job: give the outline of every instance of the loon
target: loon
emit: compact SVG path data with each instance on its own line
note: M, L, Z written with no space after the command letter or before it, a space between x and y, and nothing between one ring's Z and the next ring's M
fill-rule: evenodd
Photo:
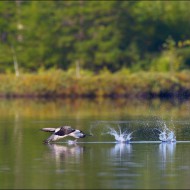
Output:
M84 138L88 134L86 134L81 131L77 129L73 129L72 127L68 126L61 126L63 127L55 128L43 128L40 130L47 132L51 132L53 133L49 138L44 141L46 143L53 142L51 141L56 141L58 140L66 137L69 136L76 138L76 140L80 138ZM88 137L89 136L90 136L92 135L88 135Z

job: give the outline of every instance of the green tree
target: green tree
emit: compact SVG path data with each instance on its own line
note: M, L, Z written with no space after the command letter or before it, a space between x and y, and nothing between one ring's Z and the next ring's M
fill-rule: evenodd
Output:
M17 25L16 20L16 6L15 2L10 2L4 1L6 2L0 2L0 72L4 72L6 70L14 70L13 58L13 54L12 53L11 48L14 44L17 39L16 30Z
M87 1L83 0L75 1L57 1L53 0L47 1L26 1L17 0L13 1L0 1L0 72L10 71L14 71L14 63L18 62L19 70L36 71L41 68L47 69L52 68L58 68L66 70L70 68L75 68L79 76L80 74L80 68L87 69L94 72L98 72L105 68L113 72L123 68L134 71L139 70L147 70L151 68L156 56L168 59L169 55L163 49L162 45L170 35L175 42L190 39L190 20L189 22L190 13L188 9L190 2L186 1L174 2L176 1L157 1L153 2L149 1ZM181 56L189 54L189 48L183 48L179 51L186 51ZM181 63L179 69L184 65L184 68L189 68L187 63L186 65Z

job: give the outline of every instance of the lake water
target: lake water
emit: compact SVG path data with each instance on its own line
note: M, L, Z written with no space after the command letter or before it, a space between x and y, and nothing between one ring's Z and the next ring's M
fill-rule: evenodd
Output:
M0 99L0 188L5 189L93 189L171 189L190 189L190 100L180 102L176 100L166 101L154 100L150 101L118 99L118 100L103 99L95 100L32 100L26 99L6 100ZM85 132L94 135L78 140L77 144L71 145L67 143L67 139L48 145L43 143L44 139L48 138L50 134L39 130L44 127L58 127L62 125L70 125ZM117 131L120 129L133 132L132 136L131 143L116 143L114 136L105 133L109 126ZM158 136L158 130L164 125L174 131L177 139L177 143L160 143Z

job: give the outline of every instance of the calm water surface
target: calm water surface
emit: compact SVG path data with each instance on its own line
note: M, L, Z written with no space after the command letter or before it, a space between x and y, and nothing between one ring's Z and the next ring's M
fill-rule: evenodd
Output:
M190 101L181 102L177 101L164 101L156 100L152 101L110 100L27 100L16 99L18 100L0 100L0 107L0 189L7 189L81 189L154 189L190 189ZM56 143L47 145L43 144L43 140L49 137L49 133L42 132L38 129L45 127L57 127L61 125L70 125L79 129L87 133L92 133L93 137L88 137L79 140L77 144L73 145L69 145L66 139ZM118 130L118 126L123 130L133 131L133 138L130 144L116 143L114 137L107 134L103 134L108 126ZM158 142L158 134L156 129L161 128L164 123L175 132L178 143L162 143Z

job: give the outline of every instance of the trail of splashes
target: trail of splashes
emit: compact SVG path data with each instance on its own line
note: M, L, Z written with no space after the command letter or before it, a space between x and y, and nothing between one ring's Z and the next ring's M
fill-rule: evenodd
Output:
M176 142L176 137L174 131L173 131L169 129L168 128L166 125L166 123L163 123L163 128L161 130L157 129L160 133L159 136L159 140L161 140L163 142Z
M122 127L118 126L119 131L116 131L115 129L108 126L107 129L109 130L106 132L102 133L102 135L107 134L109 134L115 137L115 139L117 142L124 143L124 142L129 143L132 138L132 133L134 132L128 133L126 129L123 133L121 130L121 128Z

